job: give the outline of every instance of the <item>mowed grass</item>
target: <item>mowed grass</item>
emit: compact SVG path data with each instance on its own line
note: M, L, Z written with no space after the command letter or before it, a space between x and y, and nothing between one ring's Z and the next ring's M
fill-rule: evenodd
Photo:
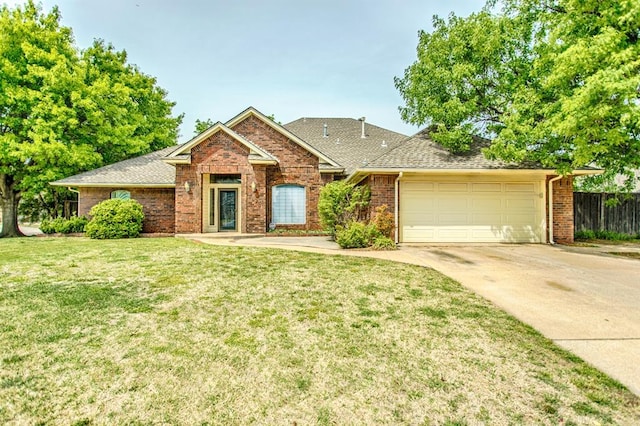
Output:
M272 425L341 424L632 424L640 422L638 399L614 381L559 348L528 327L461 287L458 283L430 269L372 259L320 255L268 249L209 246L174 238L108 241L56 238L0 239L0 424L268 424Z

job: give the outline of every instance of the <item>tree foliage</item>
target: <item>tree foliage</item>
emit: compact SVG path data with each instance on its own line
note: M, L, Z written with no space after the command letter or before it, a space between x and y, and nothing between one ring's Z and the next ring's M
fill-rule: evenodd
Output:
M182 117L171 117L173 104L166 99L166 92L157 86L154 78L146 75L128 63L126 54L100 40L81 53L75 46L71 29L60 26L60 11L56 6L47 14L30 0L23 6L0 8L0 202L2 209L2 236L20 235L17 226L17 207L21 199L29 200L26 205L38 204L38 199L56 206L62 204L50 201L59 194L47 184L52 181L80 172L174 144Z
M208 119L202 120L196 119L195 123L194 134L198 135L206 130L215 124L212 119Z
M490 157L513 161L533 161L564 173L580 167L595 165L606 169L608 177L640 168L640 2L629 0L508 0L501 2L489 2L482 11L463 18L451 15L447 21L435 16L432 33L420 32L417 61L405 70L404 77L394 80L405 101L400 113L403 119L411 124L431 126L433 139L454 151L466 151L472 142L472 134L479 134L493 138L493 145L484 153Z

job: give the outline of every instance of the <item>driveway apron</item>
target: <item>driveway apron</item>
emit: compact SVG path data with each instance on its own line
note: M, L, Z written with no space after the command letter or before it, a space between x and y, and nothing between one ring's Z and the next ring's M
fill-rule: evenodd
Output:
M622 383L635 393L640 395L640 260L587 253L578 253L562 246L530 245L461 246L404 247L401 251L455 279L465 286L536 329L560 346L574 353Z

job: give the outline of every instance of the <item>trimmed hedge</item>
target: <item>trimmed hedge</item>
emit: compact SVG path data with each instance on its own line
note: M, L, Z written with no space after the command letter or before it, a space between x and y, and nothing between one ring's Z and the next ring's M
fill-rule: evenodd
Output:
M142 231L144 216L142 205L136 201L132 199L125 200L121 199L109 199L93 206L90 212L91 219L86 227L86 235L94 239L134 238L139 236Z
M77 217L75 216L68 219L61 217L53 219L46 219L41 222L40 229L43 233L47 234L60 233L64 234L77 233L81 233L85 231L85 227L89 220L83 216Z

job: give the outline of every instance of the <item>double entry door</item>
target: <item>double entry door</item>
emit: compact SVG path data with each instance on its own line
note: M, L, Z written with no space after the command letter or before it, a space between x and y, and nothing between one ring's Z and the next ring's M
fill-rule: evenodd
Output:
M209 185L204 188L203 207L203 232L238 232L240 229L239 216L240 196L240 185Z

